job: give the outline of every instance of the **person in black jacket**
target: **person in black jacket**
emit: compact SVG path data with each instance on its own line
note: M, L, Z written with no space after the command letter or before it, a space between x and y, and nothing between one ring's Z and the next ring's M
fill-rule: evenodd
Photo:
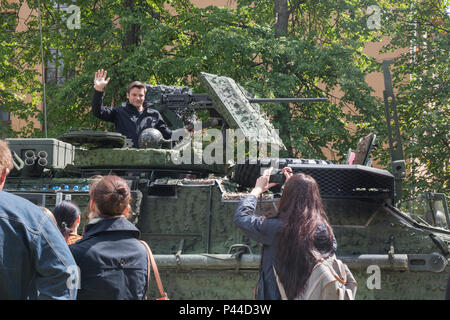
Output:
M140 231L130 222L125 218L130 208L129 203L131 196L130 190L125 180L116 176L110 175L104 177L96 183L91 195L90 208L94 213L94 218L85 226L83 238L69 247L80 270L81 281L77 296L79 300L142 300L146 295L148 284L148 267L147 252L143 244L139 242Z
M233 222L250 238L261 243L263 248L260 275L255 298L259 300L280 300L281 298L273 269L274 266L285 289L288 299L293 299L298 296L304 288L313 267L317 262L315 257L310 253L313 249L325 258L336 252L337 246L334 235L323 208L317 183L311 176L300 173L292 175L292 168L284 168L283 172L286 178L282 196L279 203L277 217L269 218L255 214L258 197L267 190L277 184L269 182L272 167L264 171L263 175L259 177L254 188L249 195L240 200Z
M138 140L142 131L148 128L157 128L165 139L171 139L172 131L168 128L161 115L158 111L150 108L150 103L145 100L146 87L144 83L137 81L132 82L127 88L127 95L128 103L114 108L102 106L103 100L104 90L110 80L107 76L107 70L100 69L95 73L94 84L94 93L92 101L92 111L94 116L102 120L115 123L116 131L124 135L133 142L133 147L138 148Z

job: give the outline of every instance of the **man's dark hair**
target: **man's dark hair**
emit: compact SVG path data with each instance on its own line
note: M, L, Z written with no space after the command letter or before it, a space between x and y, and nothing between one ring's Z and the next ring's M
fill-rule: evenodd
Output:
M130 93L131 89L134 88L144 89L144 92L146 92L146 88L145 84L139 81L135 81L131 83L130 83L127 88L127 93Z

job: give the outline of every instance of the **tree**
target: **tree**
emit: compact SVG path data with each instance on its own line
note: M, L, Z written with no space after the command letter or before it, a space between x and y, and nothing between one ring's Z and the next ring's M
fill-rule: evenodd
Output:
M426 42L426 50L419 50L413 57L421 63L410 63L407 54L397 60L393 71L398 100L406 155L417 160L409 162L412 183L424 188L431 178L433 190L447 190L448 176L448 110L445 96L448 85L448 62L446 58L448 18L440 1L424 2L411 6L411 1L336 0L332 1L292 0L238 0L236 9L209 7L201 9L186 0L158 1L116 0L91 1L80 0L75 3L80 10L80 28L67 29L66 22L71 13L61 10L62 1L41 0L42 30L45 59L72 72L73 76L58 84L47 84L49 136L56 137L72 127L109 128L89 114L93 75L98 68L107 69L111 80L106 90L105 104L116 105L125 100L125 84L137 79L153 84L188 85L200 93L198 75L201 71L232 77L257 97L329 97L329 103L304 104L262 104L278 130L288 149L282 156L324 159L325 150L333 149L336 161L342 160L348 149L355 146L358 139L371 131L376 131L381 142L387 142L382 101L374 97L365 80L367 74L381 69L381 63L363 53L365 42L378 40L386 34L392 38L390 49L408 47L413 38L419 46ZM33 68L39 63L40 41L39 25L35 19L28 19L26 31L15 35L16 52L24 62L14 66L17 75L25 65L31 77ZM368 21L371 17L368 8L375 5L382 10L381 29L368 28ZM374 156L385 166L388 161L388 152L379 147ZM41 86L29 80L23 92L40 93ZM26 111L18 105L20 100L16 96L9 108L18 115ZM39 2L35 0L18 0L17 8L25 4L36 10ZM331 93L338 88L343 94L335 98ZM439 35L422 39L417 33ZM411 82L404 83L408 74L416 75ZM417 171L419 167L426 171L426 176L420 176ZM433 138L433 146L429 146L424 137ZM42 132L35 130L33 135L42 137ZM423 119L417 119L416 114L423 114ZM419 153L426 149L426 158Z
M241 83L255 94L265 97L308 97L330 96L331 103L284 105L276 104L263 106L276 124L288 150L285 156L297 156L323 158L324 149L332 147L342 155L346 153L349 147L356 144L356 138L349 135L347 124L351 121L363 124L360 128L363 135L370 127L365 119L376 119L381 109L377 109L374 98L370 96L371 88L364 82L364 75L375 68L373 60L361 53L365 42L377 36L365 29L364 10L359 9L364 2L349 4L345 1L319 3L312 1L238 1L237 11L213 7L199 9L179 1L176 18L178 30L183 30L183 37L173 50L172 59L180 69L188 65L188 70L180 70L181 75L187 72L194 74L203 71L229 76ZM344 91L344 97L338 100L327 93L338 86ZM345 114L342 107L351 105L359 113ZM354 30L361 29L356 36Z
M126 85L137 77L145 81L149 81L156 76L153 72L154 65L164 51L164 47L171 44L170 35L165 34L165 28L157 18L157 10L162 10L163 2L116 1L79 1L77 5L80 13L80 28L68 28L68 18L73 14L67 11L67 5L62 1L42 0L44 1L20 0L13 7L3 0L1 4L2 11L11 10L17 15L21 7L27 6L32 10L30 19L25 20L26 30L14 34L16 55L26 63L17 61L14 65L18 73L25 71L36 74L35 69L40 63L40 31L37 14L40 2L42 25L42 40L46 65L53 64L55 69L67 76L53 83L51 78L47 77L46 89L48 132L49 137L56 137L65 132L70 128L87 127L96 129L103 128L111 128L107 124L103 124L89 115L93 76L98 68L107 69L112 79L107 89L105 103L114 105L124 101ZM22 108L18 104L21 99L15 99L16 105L9 104L9 110L21 116L29 107ZM38 83L29 83L29 91L42 93L42 86ZM33 136L42 136L43 132L39 129L33 131ZM43 121L42 112L38 118ZM26 89L21 92L27 93Z
M38 108L40 89L40 85L37 76L39 75L33 67L38 62L39 56L35 56L31 48L22 45L21 40L14 31L18 21L18 11L19 5L15 3L10 4L2 2L1 8L0 23L1 32L0 33L0 104L2 111L7 112L14 111L14 114L20 119L26 120L38 115ZM0 120L0 137L9 137L18 134L12 131L10 126L5 125ZM34 130L32 121L28 125L20 129L19 133L23 135L31 134ZM25 99L27 95L29 98L27 103Z
M448 4L444 1L418 1L406 2L399 6L397 1L383 1L381 4L384 17L383 32L391 38L390 42L383 50L390 51L400 48L409 48L403 54L394 60L394 65L391 71L394 76L394 86L396 90L397 106L404 150L407 161L407 175L406 192L410 194L425 191L449 193L449 176L450 172L449 147L450 136L449 131L450 108L449 103L449 26ZM384 159L388 158L385 153Z

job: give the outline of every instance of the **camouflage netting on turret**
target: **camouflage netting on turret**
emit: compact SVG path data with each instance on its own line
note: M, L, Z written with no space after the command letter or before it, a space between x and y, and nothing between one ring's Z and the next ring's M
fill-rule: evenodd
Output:
M260 143L268 143L279 146L280 149L286 149L276 130L270 122L267 117L258 104L249 102L248 98L249 94L231 78L218 76L202 72L199 77L203 87L207 90L208 94L214 103L215 108L221 114L232 129L238 129L242 130L245 137Z

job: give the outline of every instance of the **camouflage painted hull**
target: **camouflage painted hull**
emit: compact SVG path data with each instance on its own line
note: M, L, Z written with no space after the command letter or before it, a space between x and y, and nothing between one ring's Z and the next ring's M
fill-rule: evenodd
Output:
M160 179L149 185L145 179L138 180L133 191L133 221L141 231L141 238L148 242L152 248L166 289L172 299L252 299L252 288L257 284L259 273L260 245L246 237L232 222L238 201L246 194L236 192L235 185L226 179ZM342 199L324 198L324 203L338 243L337 256L348 264L359 284L356 299L443 299L449 270L448 262L430 235L435 235L446 242L450 242L450 232L442 229L418 226L404 214L389 205L382 199ZM88 192L80 190L89 184L89 179L74 178L48 179L18 179L10 178L6 189L35 201L42 201L51 210L56 202L56 194L60 193L64 199L68 195L86 212L89 198ZM267 195L257 206L256 213L268 216L276 214L277 199ZM62 188L54 190L54 185Z
M259 277L259 258L260 246L255 242L251 241L233 225L232 220L241 194L227 193L219 181L211 181L210 185L176 185L176 197L164 200L160 197L143 197L143 204L138 226L142 232L142 237L150 243L156 252L156 258L162 272L165 287L174 299L251 299L253 289ZM324 199L327 213L335 232L338 244L338 257L348 264L359 284L357 299L443 299L449 270L447 261L429 236L432 231L415 228L387 208L384 202L380 201ZM274 206L277 200L267 199L256 210L259 214L272 215L276 212ZM440 237L449 241L450 237L449 233L439 233Z
M89 197L88 187L93 175L117 174L127 180L132 191L132 221L141 230L141 238L148 242L152 248L166 289L171 299L250 299L259 276L260 245L246 237L232 222L239 200L247 194L237 192L253 185L262 167L242 166L230 171L229 161L215 162L196 162L196 156L210 145L198 148L195 139L201 128L194 133L194 144L181 142L170 149L128 149L118 134L106 135L109 149L103 143L104 133L97 132L84 134L68 133L64 144L55 139L9 139L11 148L22 161L22 168L10 173L5 186L6 191L16 193L50 209L61 199L72 198L85 212L80 229L86 222ZM439 222L434 218L428 222L419 217L415 219L392 206L399 186L390 172L358 164L354 165L321 164L296 158L290 165L295 171L310 174L316 179L338 244L337 256L348 264L359 284L356 299L443 299L449 271L450 220L446 209L445 228L432 227ZM207 101L222 118L222 134L218 146L227 141L224 129L240 130L245 140L236 149L252 140L274 149L285 147L272 125L257 103L252 103L247 92L230 78L201 73L199 78L211 99ZM265 195L256 208L256 215L275 216L279 196ZM76 148L71 143L88 143L91 148ZM177 116L166 105L161 112L170 112L165 116ZM153 101L162 101L163 95L158 91ZM190 161L180 163L181 154ZM230 149L234 150L234 137ZM362 155L369 156L364 148ZM229 180L230 173L235 175Z

